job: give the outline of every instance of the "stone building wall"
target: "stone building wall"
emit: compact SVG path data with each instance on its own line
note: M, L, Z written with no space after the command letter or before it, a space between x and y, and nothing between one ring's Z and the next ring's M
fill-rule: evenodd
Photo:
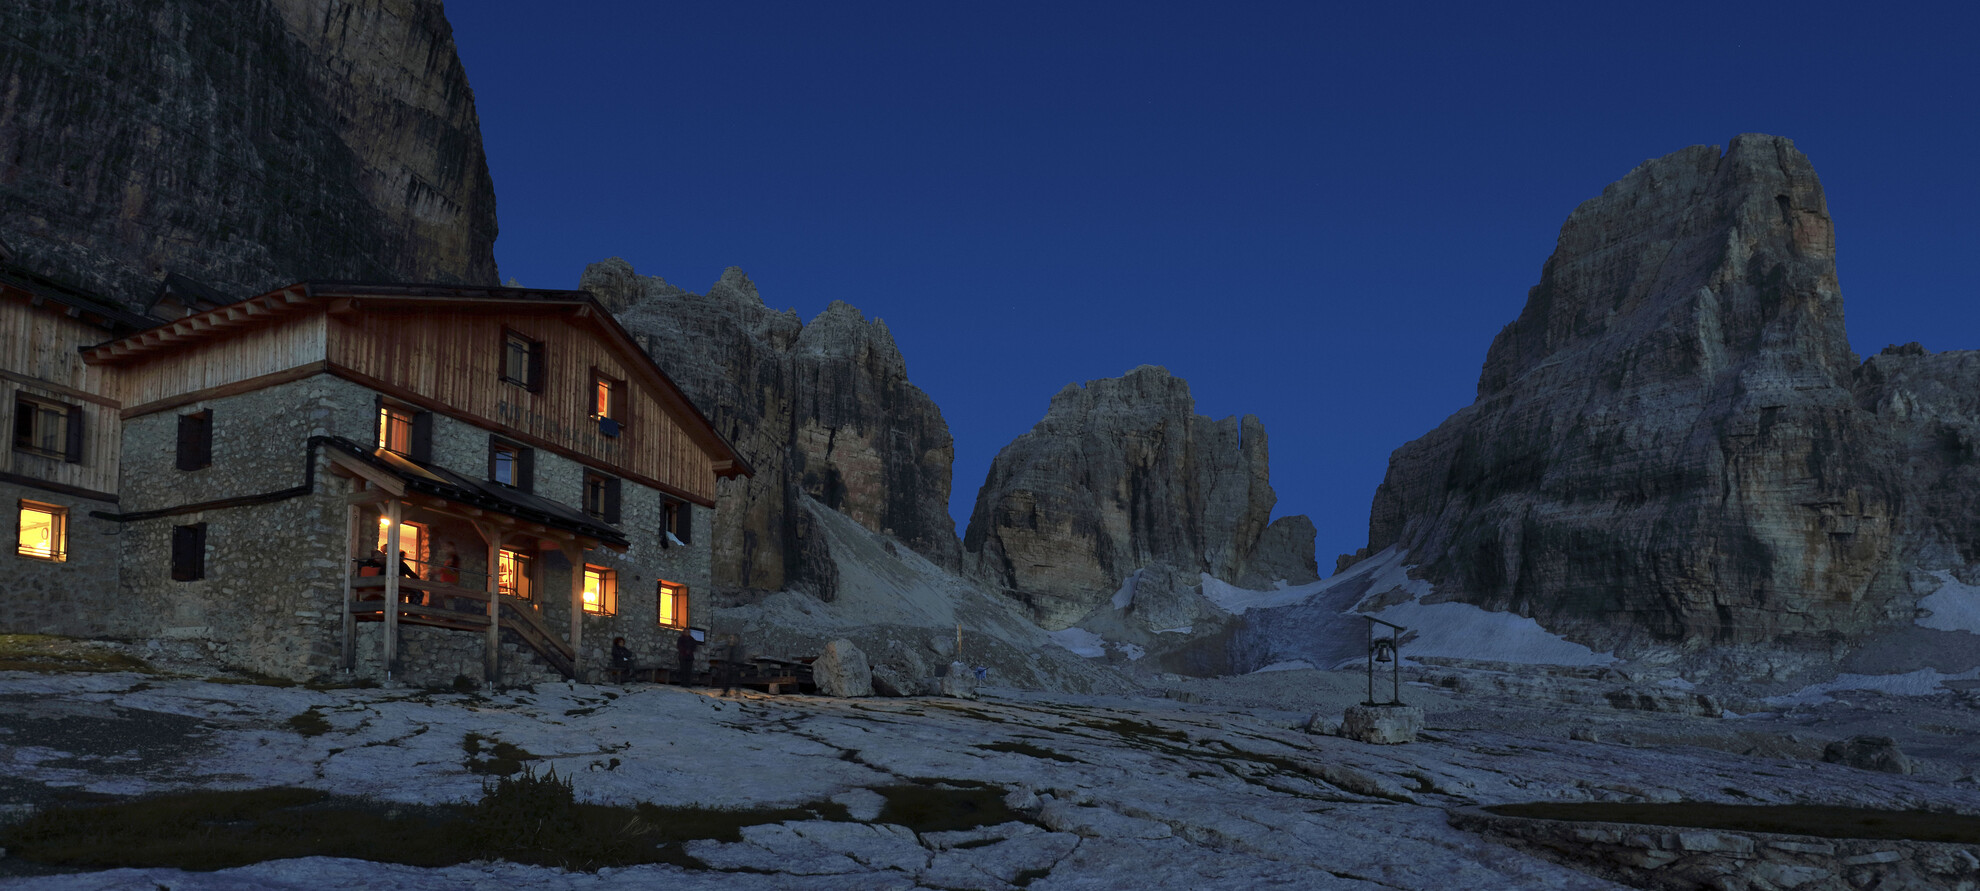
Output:
M105 630L122 637L205 640L212 655L224 664L285 677L304 678L334 674L340 668L342 589L350 539L345 480L328 474L328 460L318 451L314 492L272 503L192 512L124 523L121 541L121 609L109 615ZM121 510L133 513L266 493L302 485L310 436L337 435L368 445L376 435L375 392L332 375L319 376L132 419L126 425ZM657 583L663 579L687 586L692 622L711 580L708 542L712 534L712 511L695 507L691 546L661 547L664 495L627 480L621 488L621 528L632 545L623 555L605 548L586 553L584 561L616 572L618 595L614 615L584 617L581 659L588 679L608 664L612 638L624 637L642 665L672 666L676 630L658 624ZM480 680L485 639L477 633L402 625L398 679L419 685L449 685L458 674ZM508 546L537 554L536 597L548 626L562 636L570 624L572 566L557 549L512 541ZM475 479L488 473L488 431L439 414L433 424L433 461ZM430 537L424 558L439 562L442 545L452 544L461 559L462 580L475 585L487 570L485 544L465 521L428 515ZM573 507L582 503L584 467L577 462L539 448L535 460L535 494ZM175 468L178 416L206 410L213 411L213 465L189 472ZM206 578L184 582L171 579L172 527L207 523ZM535 656L506 643L500 665L502 684L532 684L552 676ZM382 677L382 625L360 625L356 674ZM377 524L375 508L360 512L361 536ZM117 580L117 566L106 560L110 579Z
M117 524L89 516L92 510L115 512L118 505L0 481L0 504L5 506L5 552L0 554L0 633L32 633L95 637L107 633L105 619L120 608L118 593L118 556L120 545ZM19 502L23 500L67 508L66 559L60 562L18 555Z
M271 503L199 511L124 523L121 578L126 605L119 630L123 636L207 640L212 655L224 664L283 677L304 678L333 674L338 667L342 584L348 535L342 485L327 473L325 456L307 449L310 436L337 434L361 439L371 428L374 395L367 389L332 376L319 376L132 419L126 423L120 509L135 513L284 490L304 484L306 463L316 461L316 487L312 493ZM211 466L190 472L176 469L176 440L179 415L212 410L213 458ZM206 523L205 578L182 582L171 578L173 527Z

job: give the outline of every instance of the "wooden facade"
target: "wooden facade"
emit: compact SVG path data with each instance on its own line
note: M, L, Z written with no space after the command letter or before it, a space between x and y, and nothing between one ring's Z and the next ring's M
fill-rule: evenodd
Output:
M0 285L0 394L0 418L4 416L8 447L0 451L0 479L43 483L56 490L114 502L118 479L121 431L120 401L115 398L114 371L84 363L78 349L112 337L111 332L63 306L38 299L32 294ZM64 446L56 456L15 448L16 414L21 396L46 404L74 408L73 417L81 426L77 452L72 457Z
M713 507L716 477L747 472L745 465L679 391L584 292L533 292L516 289L476 289L477 296L457 296L442 287L299 285L184 318L85 352L91 369L123 371L101 384L119 398L125 419L325 372L337 375L422 409L448 415L533 447L547 448L609 474L632 480L700 505ZM534 387L502 379L504 342L511 332L539 345L540 376ZM616 425L602 425L593 414L594 380L600 376L623 385Z

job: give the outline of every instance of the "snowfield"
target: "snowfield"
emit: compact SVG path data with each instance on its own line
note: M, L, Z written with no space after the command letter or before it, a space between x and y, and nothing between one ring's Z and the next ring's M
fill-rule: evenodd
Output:
M809 820L751 826L739 842L693 841L686 850L709 869L658 864L581 873L495 862L426 869L316 856L199 874L159 868L35 876L0 869L11 887L34 889L208 889L370 887L929 889L1224 888L1613 888L1603 879L1451 827L1447 807L1540 800L1822 802L1980 811L1968 753L1913 749L1928 768L1918 776L1875 774L1815 760L1807 721L1834 720L1839 731L1864 713L1792 712L1793 725L1544 706L1530 694L1502 703L1411 683L1404 695L1431 713L1426 739L1411 745L1379 747L1301 730L1312 715L1332 715L1361 696L1360 674L1288 669L1216 680L1170 679L1142 696L1069 696L991 689L981 701L750 695L740 701L673 687L557 685L488 696L386 689L318 691L125 674L0 673L1 813L20 813L55 789L80 789L119 795L182 789L298 786L410 804L476 800L483 779L465 769L462 739L470 733L520 746L574 781L582 800L742 807L840 800L859 822ZM960 832L922 832L876 821L872 789L921 779L995 784L1026 820ZM330 730L299 736L289 718L316 713Z

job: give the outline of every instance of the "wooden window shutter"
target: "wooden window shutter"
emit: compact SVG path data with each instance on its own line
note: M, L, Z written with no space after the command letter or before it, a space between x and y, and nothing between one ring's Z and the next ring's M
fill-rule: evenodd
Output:
M534 448L519 448L515 461L515 487L525 492L533 492L533 486Z
M546 362L546 351L544 342L531 340L529 347L529 367L527 371L527 389L533 393L539 393L543 391Z
M178 419L176 469L186 471L197 469L200 465L196 463L195 454L197 447L198 415L180 415Z
M410 438L410 459L421 462L432 462L432 440L433 412L417 412L413 417Z
M67 437L65 455L65 461L69 463L81 463L83 453L83 418L81 406L72 405L67 407Z
M211 465L212 428L211 423L211 411L179 416L177 459L177 469L184 471L197 470Z
M683 501L678 504L677 530L674 535L684 544L692 544L692 511L693 505L689 502Z
M171 577L175 580L184 581L197 580L204 577L203 561L205 548L206 523L178 526L173 528Z
M492 482L497 480L496 473L496 448L499 442L497 437L491 434L488 439L489 445L488 450L487 469L486 478ZM512 474L514 470L512 465Z
M615 477L609 477L605 479L603 512L605 522L615 525L621 523L621 480Z

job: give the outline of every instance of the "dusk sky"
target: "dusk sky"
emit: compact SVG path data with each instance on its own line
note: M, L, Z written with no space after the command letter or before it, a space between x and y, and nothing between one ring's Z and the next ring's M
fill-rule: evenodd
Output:
M1646 159L1753 131L1789 136L1814 161L1834 216L1849 332L1860 355L1914 339L1933 350L1980 348L1980 306L1973 289L1980 202L1980 15L1971 3L1892 8L1860 3L1642 5L1344 4L564 3L457 0L447 10L476 98L499 205L501 274L531 287L574 288L585 264L613 255L698 293L731 264L745 269L773 308L794 307L806 322L836 299L887 321L915 382L939 404L957 442L952 512L961 532L994 453L1036 423L1059 388L1155 363L1190 381L1201 415L1257 414L1269 432L1278 515L1306 513L1316 522L1321 567L1365 543L1368 506L1392 451L1470 402L1491 337L1518 314L1568 212Z

